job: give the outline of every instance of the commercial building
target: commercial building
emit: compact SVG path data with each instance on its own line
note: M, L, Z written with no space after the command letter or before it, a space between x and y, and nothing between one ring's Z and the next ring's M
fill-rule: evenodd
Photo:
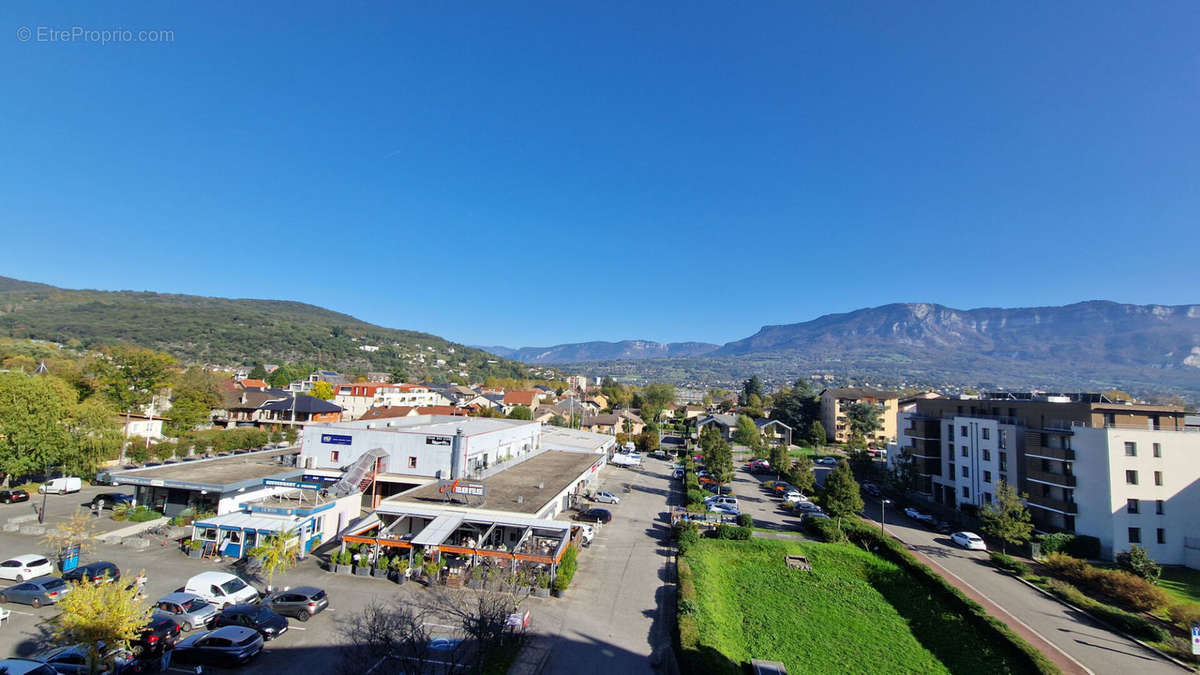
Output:
M1018 486L1039 529L1080 533L1099 537L1106 558L1128 549L1133 544L1143 545L1159 563L1200 565L1200 525L1194 515L1200 512L1200 434L1186 428L1184 410L1171 406L1139 405L1110 400L1101 394L988 393L980 397L920 400L914 411L900 413L898 443L889 449L889 463L910 462L920 490L942 504L980 506L991 502L1000 481Z
M302 557L323 542L333 540L342 529L358 518L361 512L359 495L355 493L339 497L329 496L318 483L263 479L264 488L274 488L273 492L260 494L239 504L237 510L195 521L193 525L193 540L204 543L201 551L239 559L271 535L287 536L299 548L298 553Z
M879 390L863 387L831 388L822 391L820 397L821 420L826 432L827 440L837 443L847 443L851 436L851 427L846 413L851 405L861 403L879 407L881 427L867 440L885 444L896 439L896 425L899 393L895 392Z
M250 452L217 458L188 460L152 467L113 472L109 474L115 484L133 486L136 503L154 509L171 518L188 508L196 512L210 511L221 514L239 510L240 504L280 492L286 488L268 486L264 481L288 481L301 475L302 471L293 464L297 449Z

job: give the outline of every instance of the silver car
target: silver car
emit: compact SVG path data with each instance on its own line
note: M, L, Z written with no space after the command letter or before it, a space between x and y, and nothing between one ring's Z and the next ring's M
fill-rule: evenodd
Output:
M220 613L216 606L193 594L181 592L175 592L161 598L155 603L155 614L166 616L178 623L181 629L186 632L194 628L204 628Z

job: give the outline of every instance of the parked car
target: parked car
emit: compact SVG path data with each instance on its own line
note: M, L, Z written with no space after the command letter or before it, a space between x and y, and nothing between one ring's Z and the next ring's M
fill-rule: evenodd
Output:
M863 492L871 496L876 497L882 496L879 487L872 483L863 483L861 487Z
M914 507L906 507L904 510L906 516L924 524L933 522L934 520L933 516L921 512Z
M719 504L723 504L738 509L738 501L736 497L728 496L713 495L713 496L708 497L704 500L706 505Z
M838 461L836 457L828 456L824 457L821 457L814 460L814 463L820 465L825 465L829 466L836 465Z
M736 516L740 515L740 511L735 507L724 504L710 504L708 507L708 513L716 513L724 515Z
M78 644L70 646L56 647L33 655L34 659L42 661L49 665L60 675L88 675L92 672L88 664L88 656L86 644ZM133 654L126 650L117 650L116 653L104 654L105 660L113 664L114 668L103 671L115 675L121 675L138 672L137 665Z
M952 534L950 538L953 543L965 549L987 551L986 543L980 536L972 532L960 531Z
M44 556L36 554L23 554L11 558L0 563L0 579L22 581L52 574L54 570L53 564Z
M262 651L264 640L255 630L240 626L226 626L215 630L203 632L186 638L178 643L172 653L172 663L189 664L202 664L219 666L234 667L245 663Z
M8 504L29 501L30 496L27 491L20 489L13 490L0 490L0 503Z
M29 605L36 608L46 604L55 604L66 594L71 591L71 586L58 577L47 576L21 582L0 591L0 603L6 603L11 602Z
M781 496L791 490L795 490L794 486L782 481L777 481L771 488L772 492L777 496Z
M159 612L155 612L137 638L131 642L131 649L136 656L143 657L161 655L162 650L173 648L181 632L179 624L169 616Z
M830 516L822 511L813 511L802 514L802 521L806 521L810 519L831 519Z
M121 577L121 573L118 567L113 562L99 561L82 565L63 573L62 577L65 581L74 582L88 581L95 583L102 583L118 581Z
M328 596L324 590L311 586L300 586L270 594L262 601L262 605L281 615L289 616L303 622L328 608L329 604ZM592 527L585 525L580 525L590 531Z
M940 534L949 534L954 532L955 528L952 524L946 521L939 520L935 520L926 524L931 530Z
M601 508L590 508L580 511L575 517L576 520L590 522L609 523L612 519L612 514L609 510Z
M704 486L707 491L720 495L733 495L733 488L729 485L719 485L714 482Z
M260 596L256 589L237 576L229 573L216 571L206 571L193 576L185 584L184 591L198 596L222 608L230 605L257 602Z
M99 494L94 497L91 502L92 507L98 509L111 508L117 505L121 505L132 506L134 499L132 494L109 492Z
M269 641L285 633L288 629L288 623L287 619L271 609L260 605L243 604L228 606L220 612L211 625L215 627L230 626L242 626L256 631L263 637L264 641Z
M801 502L795 503L793 510L805 513L823 513L823 509L810 501Z
M43 662L24 658L7 658L0 661L0 673L7 675L58 675L54 668Z
M809 502L810 499L797 490L793 489L786 492L783 496L783 502L797 504L803 502Z
M38 491L40 493L63 494L79 492L82 486L82 480L78 477L62 477L58 478L54 478L39 486Z
M765 474L774 473L775 470L767 463L765 462L760 464L751 463L747 468L748 472L754 474Z
M682 480L685 475L684 469L674 469L672 472L672 478L678 480Z
M217 607L206 600L194 594L183 592L175 592L160 598L155 605L155 612L168 617L176 622L182 631L187 632L194 628L204 628L215 618L219 611Z
M620 498L609 491L605 490L600 490L596 492L593 500L598 503L616 504L620 504Z

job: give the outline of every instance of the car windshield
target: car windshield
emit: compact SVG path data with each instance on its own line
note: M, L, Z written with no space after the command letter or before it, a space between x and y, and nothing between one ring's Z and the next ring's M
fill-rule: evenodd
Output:
M204 599L196 598L182 602L181 605L185 612L189 612L196 611L205 607L208 603Z
M66 586L66 583L61 579L56 578L45 581L42 584L44 588L52 590L59 589Z
M246 587L246 584L238 578L234 578L220 585L220 588L227 593L234 593Z

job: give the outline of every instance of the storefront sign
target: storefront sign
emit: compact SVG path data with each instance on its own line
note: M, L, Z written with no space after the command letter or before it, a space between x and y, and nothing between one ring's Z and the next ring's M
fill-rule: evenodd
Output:
M452 437L446 436L426 436L426 445L445 446L450 446L452 443Z
M272 479L263 479L262 484L267 487L281 487L297 489L304 489L317 490L323 487L317 483L284 480Z
M449 495L456 495L483 498L486 493L486 486L481 483L466 483L457 481L439 481L439 493Z
M352 436L348 435L330 434L321 434L321 443L325 444L352 445Z

